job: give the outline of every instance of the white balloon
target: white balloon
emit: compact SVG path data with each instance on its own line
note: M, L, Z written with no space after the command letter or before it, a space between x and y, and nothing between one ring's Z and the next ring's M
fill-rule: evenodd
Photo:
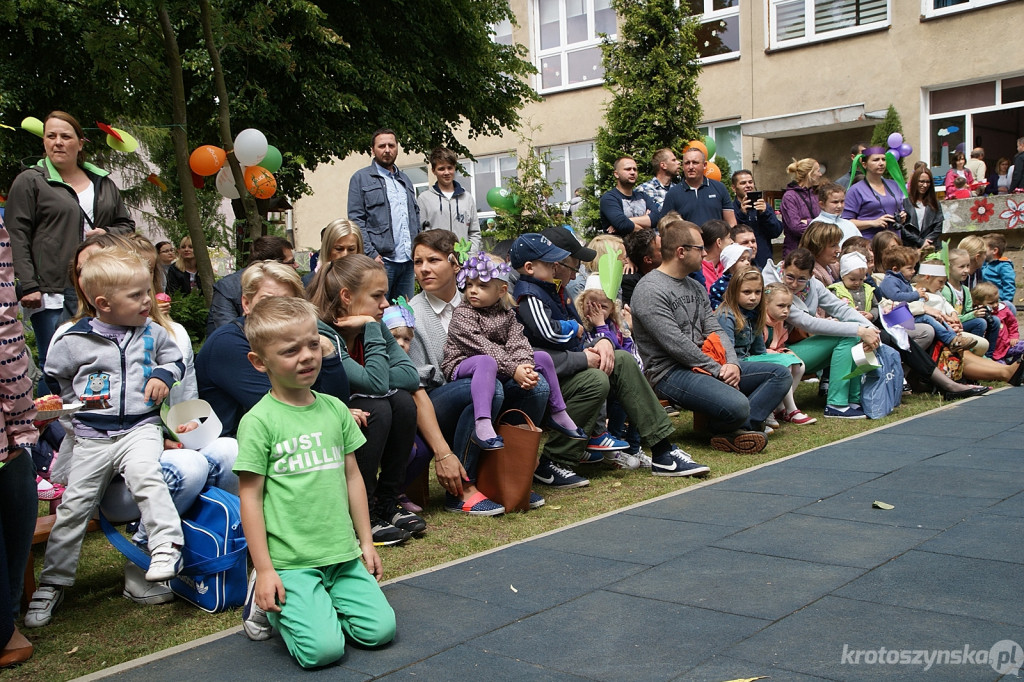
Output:
M236 186L232 175L230 166L226 164L216 175L215 183L218 191L225 197L229 199L239 199L240 195Z
M266 136L260 131L253 128L242 130L234 139L234 149L236 157L242 167L257 165L266 156L268 149L268 142Z

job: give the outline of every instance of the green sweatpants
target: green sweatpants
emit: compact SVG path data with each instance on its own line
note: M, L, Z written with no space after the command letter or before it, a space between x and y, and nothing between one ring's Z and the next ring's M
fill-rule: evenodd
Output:
M617 350L614 354L615 364L611 375L606 375L599 369L591 368L567 378L559 377L567 412L577 425L592 425L609 395L615 396L624 408L631 423L636 426L644 443L650 446L670 436L674 432L674 427L632 355L625 351ZM549 433L542 455L555 462L573 467L579 463L587 441L573 440L556 433Z
M375 579L359 558L342 563L318 568L283 570L278 572L285 589L285 600L280 613L267 612L270 622L280 633L291 655L305 668L324 666L339 660L344 654L346 637L363 646L372 647L386 644L394 638L396 627L395 615Z
M843 408L851 403L860 403L861 389L861 378L857 377L852 380L846 380L842 378L851 372L855 365L852 355L852 348L861 341L858 337L813 336L792 345L788 348L803 361L806 367L805 373L810 374L829 366L830 370L827 404Z

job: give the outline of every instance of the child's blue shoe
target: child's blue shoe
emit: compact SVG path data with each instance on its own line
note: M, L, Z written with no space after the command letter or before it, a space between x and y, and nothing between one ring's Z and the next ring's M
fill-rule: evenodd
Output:
M462 513L477 516L490 516L499 515L505 513L505 508L486 497L484 494L479 491L463 501L447 492L445 498L445 511L453 513Z
M502 449L504 446L504 442L502 436L496 436L492 438L484 439L479 438L474 431L471 435L472 442L478 446L481 450L488 451Z

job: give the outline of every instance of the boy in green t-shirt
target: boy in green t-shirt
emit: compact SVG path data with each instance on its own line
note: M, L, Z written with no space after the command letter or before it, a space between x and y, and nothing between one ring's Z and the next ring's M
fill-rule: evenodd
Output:
M253 639L268 639L271 624L280 632L290 652L305 669L330 664L343 657L346 636L364 647L388 644L395 635L395 614L376 582L382 577L381 560L373 545L366 492L353 452L366 441L346 406L336 398L311 391L322 362L315 307L300 298L274 297L258 301L246 319L245 332L252 350L247 356L255 368L269 377L272 390L242 418L238 430L239 453L233 469L238 474L242 522L254 566L243 614L246 633Z

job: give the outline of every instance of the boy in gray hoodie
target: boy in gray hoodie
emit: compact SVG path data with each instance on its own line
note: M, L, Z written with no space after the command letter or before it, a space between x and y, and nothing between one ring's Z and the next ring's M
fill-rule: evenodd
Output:
M457 166L457 156L452 150L442 147L434 149L430 155L431 170L438 181L417 197L423 230L434 229L451 230L461 239L467 239L472 243L471 252L480 251L481 230L477 217L476 203L472 194L465 190L454 178Z
M180 520L165 483L159 462L163 449L159 406L185 371L181 352L166 330L151 321L151 278L147 265L134 253L111 247L95 254L83 264L79 284L97 312L97 318L83 318L54 343L44 368L52 388L58 388L64 403L83 402L83 407L73 418L75 443L69 481L49 539L38 589L34 592L24 621L27 627L40 627L51 623L53 610L63 601L63 588L73 584L86 527L113 476L122 474L147 523L151 561L146 579L153 582L168 580L180 569L180 548L183 541Z

